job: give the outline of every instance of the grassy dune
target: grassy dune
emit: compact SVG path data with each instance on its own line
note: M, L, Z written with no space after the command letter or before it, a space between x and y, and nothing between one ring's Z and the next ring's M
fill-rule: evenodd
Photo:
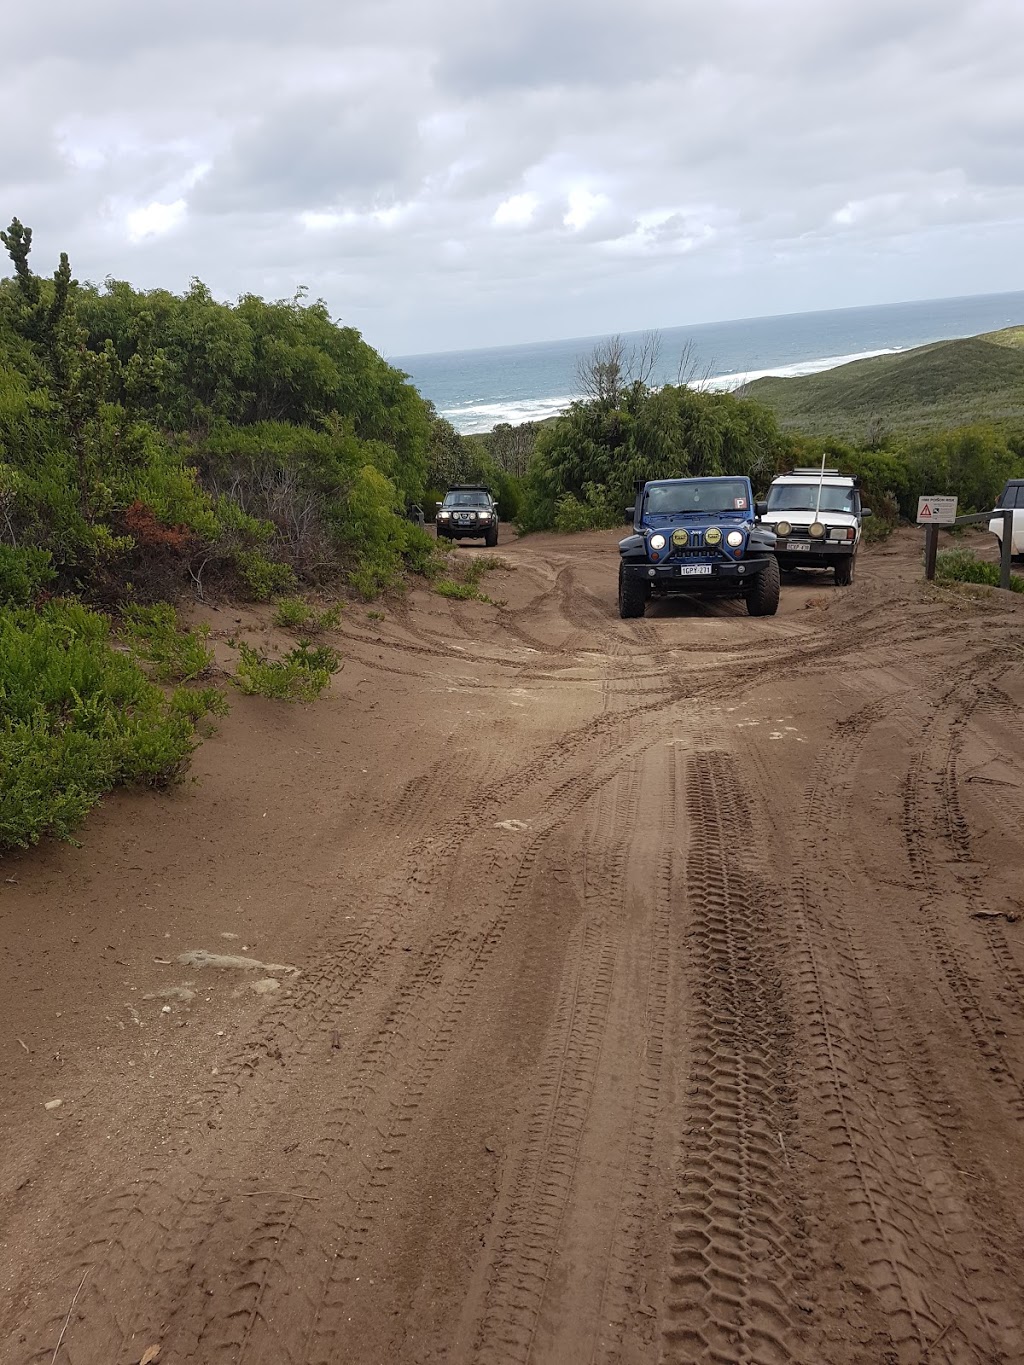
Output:
M1024 417L1024 326L979 336L940 342L901 353L853 362L818 374L794 378L762 378L744 386L738 393L771 407L783 428L862 441L887 431L922 431L976 423L1019 421Z

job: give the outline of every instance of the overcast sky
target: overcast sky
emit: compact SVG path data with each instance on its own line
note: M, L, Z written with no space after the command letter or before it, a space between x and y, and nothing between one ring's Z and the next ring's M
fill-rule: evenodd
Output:
M182 289L197 274L223 299L249 291L282 298L304 284L387 355L669 326L729 317L1024 288L1024 0L376 0L50 0L8 7L0 40L0 83L7 94L0 158L0 217L16 215L36 229L36 269L49 271L65 248L79 277Z

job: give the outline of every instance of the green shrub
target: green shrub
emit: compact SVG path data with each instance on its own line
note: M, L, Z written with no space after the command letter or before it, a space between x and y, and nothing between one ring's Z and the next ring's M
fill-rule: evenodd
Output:
M459 561L459 565L462 570L464 580L478 585L485 573L508 568L507 562L498 556L490 555L474 555L472 559Z
M439 561L449 567L449 576L436 579L433 585L436 592L443 597L456 600L477 600L504 607L505 602L494 599L480 591L480 584L485 574L500 568L510 567L502 558L492 555L477 555L470 558L451 556L439 556Z
M294 591L297 582L295 573L289 565L270 560L261 551L253 549L236 551L235 563L243 583L255 601L268 601L277 594Z
M459 600L480 600L481 596L476 585L471 582L457 582L451 579L439 579L434 584L435 591L442 597Z
M266 654L244 642L239 643L239 662L234 682L245 694L292 702L316 700L328 685L332 675L340 666L340 656L328 646L313 647L301 644L278 660L270 660Z
M197 723L208 715L226 716L230 709L226 697L215 687L192 689L181 687L176 689L170 699L171 713L185 716Z
M436 563L438 556L437 546L434 538L413 522L409 522L403 533L403 544L402 551L406 566L412 572L430 578L436 573Z
M340 603L319 611L300 599L294 597L282 598L277 605L274 615L274 624L283 628L301 630L312 633L337 627L341 619L342 609Z
M0 848L27 847L46 835L69 840L85 815L109 789L126 784L164 785L181 778L196 744L195 726L201 715L217 706L209 693L167 696L147 678L132 659L111 647L109 621L74 602L56 598L37 611L0 609Z
M936 561L936 576L941 580L965 582L999 588L1000 584L1000 565L977 559L973 551L962 548L955 548L939 552ZM1010 585L1012 591L1024 594L1024 577L1011 574Z
M209 626L203 625L191 631L183 631L179 628L176 609L166 602L150 606L128 606L123 612L122 633L133 652L153 667L153 677L163 682L196 680L208 673L213 663L213 652L208 648Z
M566 493L557 499L554 522L555 530L566 533L612 528L622 522L621 509L612 509L609 505L606 490L589 483L585 489L585 502L570 493Z
M27 605L55 581L56 575L51 563L51 554L47 551L34 548L17 548L0 544L0 605L14 606Z

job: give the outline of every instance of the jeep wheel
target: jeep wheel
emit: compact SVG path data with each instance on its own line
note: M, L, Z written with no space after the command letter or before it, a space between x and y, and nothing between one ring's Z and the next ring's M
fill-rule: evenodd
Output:
M647 595L647 586L642 580L628 576L624 572L623 568L620 564L618 592L618 604L620 617L624 619L641 617L645 614Z
M497 546L499 533L497 524L487 531L485 537L485 545L492 548Z
M855 568L855 554L837 561L834 572L836 586L848 586L853 583Z
M774 557L769 557L765 566L756 576L746 593L746 602L748 613L752 616L767 616L776 614L780 597L780 573L778 563Z

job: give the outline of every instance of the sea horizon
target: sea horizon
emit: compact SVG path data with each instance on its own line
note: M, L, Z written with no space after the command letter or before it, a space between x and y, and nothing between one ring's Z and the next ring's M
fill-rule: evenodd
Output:
M501 422L517 423L548 418L566 409L580 394L574 381L577 364L610 338L619 335L628 349L654 333L660 341L659 362L650 379L655 386L679 381L680 357L686 355L688 372L710 388L729 390L763 376L795 377L827 370L853 361L1024 324L1024 292L1019 291L744 318L625 333L607 333L559 340L390 357L390 362L408 374L421 393L463 434L485 433Z

